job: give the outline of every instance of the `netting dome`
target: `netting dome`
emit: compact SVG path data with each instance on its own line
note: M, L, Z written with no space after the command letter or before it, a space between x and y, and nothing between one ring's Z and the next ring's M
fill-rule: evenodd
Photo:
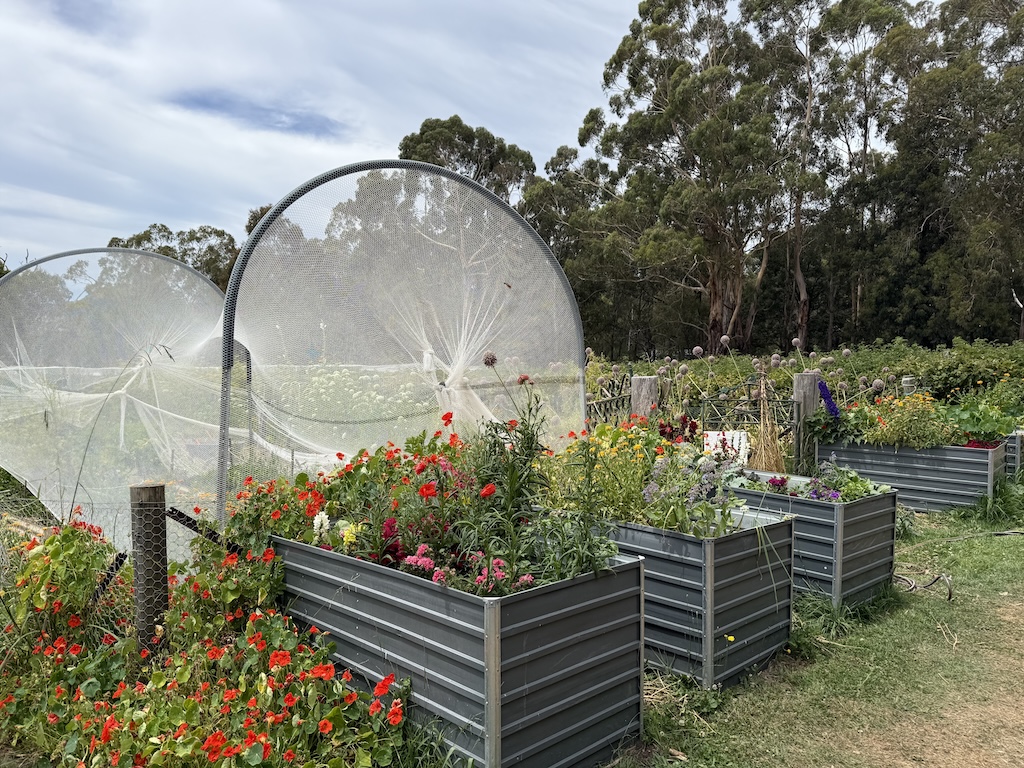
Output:
M235 264L227 292L224 339L227 371L232 367L236 349L245 357L245 372L225 376L227 412L223 428L247 426L251 438L245 455L233 443L231 464L284 460L293 470L333 462L338 451L347 454L442 428L441 414L453 413L455 429L469 429L484 420L514 416L508 388L523 374L530 376L543 402L549 443L582 424L585 414L582 329L575 299L562 270L540 237L508 204L471 180L441 168L412 161L378 161L343 167L307 182L272 208L252 233ZM488 351L498 359L493 369L482 364Z
M216 447L218 443L223 294L211 281L185 264L155 253L110 248L64 252L31 263L0 278L0 464L29 488L59 520L67 520L73 507L81 505L85 521L101 525L117 546L124 546L130 533L130 485L148 482L165 482L168 503L190 504L216 493Z

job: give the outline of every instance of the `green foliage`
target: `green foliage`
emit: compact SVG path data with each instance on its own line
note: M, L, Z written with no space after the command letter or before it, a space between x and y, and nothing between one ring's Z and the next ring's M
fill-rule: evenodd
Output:
M507 144L504 139L495 136L483 127L474 128L465 124L457 114L445 120L431 118L424 120L418 132L404 136L399 145L399 158L430 163L459 173L472 179L507 201L532 177L536 169L531 155L514 144Z
M860 475L853 469L842 467L830 461L821 461L813 477L803 478L781 475L777 475L766 478L752 472L746 473L742 472L729 480L730 486L769 493L783 494L803 498L833 502L843 503L888 492L892 490L889 486L875 483L868 478Z
M370 692L359 692L347 670L339 674L330 660L333 645L314 629L305 634L271 607L281 592L273 550L238 555L204 540L197 540L192 562L171 567L170 607L155 637L138 647L126 617L131 614L130 568L108 584L100 581L114 550L95 527L78 522L52 530L44 541L33 538L15 550L21 568L1 594L7 623L0 639L0 739L50 756L53 764L88 765L290 765L361 766L416 765L404 745L406 687L388 676ZM450 762L445 755L433 755L426 765L443 766Z
M483 424L478 436L464 442L457 433L439 429L432 436L414 436L402 448L389 444L372 453L365 450L331 471L319 473L314 479L302 473L292 482L282 478L260 483L249 477L233 505L226 535L258 553L273 534L336 550L460 589L484 595L499 595L605 568L617 551L602 529L605 525L590 504L554 505L564 497L550 493L549 471L552 464L540 439L544 413L528 375L506 392L516 407L518 419ZM576 485L580 490L593 481L592 472ZM451 414L444 415L444 426L451 427Z
M164 224L153 224L142 232L125 238L111 238L107 245L111 247L138 249L161 254L180 261L202 273L225 291L231 270L239 252L238 246L233 236L224 230L208 225L203 225L197 228L173 232Z
M1024 476L1011 478L1002 477L997 478L992 496L981 496L973 505L956 508L955 513L959 519L995 526L1016 526L1024 523Z

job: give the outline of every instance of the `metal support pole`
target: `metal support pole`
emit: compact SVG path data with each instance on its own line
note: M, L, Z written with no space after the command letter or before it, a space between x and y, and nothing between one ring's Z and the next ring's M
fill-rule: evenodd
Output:
M153 637L157 636L157 626L162 624L169 602L167 579L168 562L167 551L165 486L161 484L145 484L130 487L132 531L132 553L134 581L135 625L140 649L148 647Z

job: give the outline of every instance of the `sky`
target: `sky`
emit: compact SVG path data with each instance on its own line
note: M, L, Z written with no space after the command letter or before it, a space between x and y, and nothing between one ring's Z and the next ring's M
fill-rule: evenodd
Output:
M249 210L278 201L310 178L351 163L398 157L398 142L428 118L460 117L530 152L540 172L560 145L574 145L587 110L608 105L602 86L603 68L636 16L637 0L7 0L0 0L0 253L10 269L61 251L104 247L112 237L128 237L160 222L176 231L209 224L233 234L241 246Z

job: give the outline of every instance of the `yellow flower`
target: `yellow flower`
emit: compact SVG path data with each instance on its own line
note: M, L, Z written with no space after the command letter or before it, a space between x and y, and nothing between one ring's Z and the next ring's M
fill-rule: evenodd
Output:
M736 638L732 635L726 635L725 638L728 642L733 642Z

